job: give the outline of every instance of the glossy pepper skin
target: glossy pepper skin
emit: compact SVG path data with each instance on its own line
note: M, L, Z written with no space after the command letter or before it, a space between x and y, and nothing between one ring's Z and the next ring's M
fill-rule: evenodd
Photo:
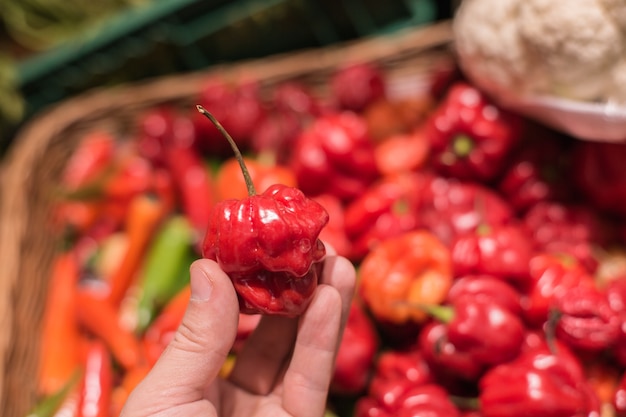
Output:
M295 141L290 164L296 176L299 188L309 196L313 196L326 193L336 196L346 203L360 195L379 176L374 153L374 144L369 136L366 124L362 117L350 112L326 114L316 119L303 131Z
M581 264L574 258L570 256L545 253L539 253L530 260L530 284L524 291L521 299L525 321L532 327L542 326L547 320L551 309L559 298L572 289L580 286L588 288L594 288L593 278Z
M441 174L461 179L487 182L493 180L502 170L511 152L519 141L522 130L522 120L517 116L507 112L494 104L476 88L464 82L459 82L452 86L443 100L426 123L425 132L430 142L434 168Z
M221 201L215 205L210 214L208 228L202 244L202 257L216 261L233 282L240 303L240 312L248 314L260 314L290 316L300 315L306 308L318 283L326 252L325 247L318 235L329 220L328 212L320 204L306 196L300 189L280 184L273 184L261 194L257 194L242 156L233 139L217 120L199 104L197 110L209 119L229 142L239 162L249 196L243 199L231 199Z
M563 345L558 345L556 353L552 353L546 345L527 350L515 360L492 368L479 380L480 393L479 398L481 414L485 417L586 417L599 412L600 405L597 397L586 380L579 360Z
M474 232L459 236L451 244L452 259L454 270L457 276L472 274L489 274L513 282L527 282L529 278L529 263L534 253L534 246L530 235L524 227L518 224L508 224L490 226L481 224Z
M569 290L556 300L554 310L556 314L555 330L557 337L573 348L595 352L612 348L619 338L622 319L618 313L612 309L606 294L593 287L577 287Z
M430 232L423 230L415 230L384 240L369 252L362 262L359 269L359 292L365 304L379 321L401 325L408 322L421 323L427 319L427 315L413 305L420 303L437 305L444 299L452 283L452 272L449 249Z
M232 280L239 297L241 311L250 314L256 313L293 316L301 314L308 304L317 285L322 263L326 253L324 245L318 237L322 229L328 221L328 213L320 204L308 198L298 189L277 184L262 193L242 200L225 200L217 203L211 213L208 229L202 246L202 256L216 261Z
M421 202L418 213L420 222L419 226L429 230L439 238L444 244L448 245L458 236L475 231L481 225L494 226L511 222L514 217L514 212L510 204L490 188L477 183L466 182L434 176L428 183L421 196Z
M515 315L521 315L520 293L515 287L508 282L491 275L468 275L455 279L452 286L447 294L446 303L453 304L459 299L466 296L484 299L493 304L497 304L503 307Z

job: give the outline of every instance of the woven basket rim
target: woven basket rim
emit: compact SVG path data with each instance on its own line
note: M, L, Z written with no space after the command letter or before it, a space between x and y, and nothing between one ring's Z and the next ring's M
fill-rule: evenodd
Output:
M33 336L20 334L21 329L17 328L15 317L20 307L15 300L19 300L23 254L26 239L30 229L29 220L35 209L29 203L32 197L29 192L36 187L32 175L33 167L46 162L47 154L53 142L70 130L93 123L111 111L122 108L131 108L187 99L195 94L203 82L212 74L238 79L249 77L269 83L274 83L316 73L326 75L340 64L355 61L378 61L388 57L419 53L443 46L449 46L453 40L450 20L429 25L330 46L286 53L253 60L248 60L211 67L204 70L185 74L176 74L114 87L97 88L48 107L35 116L18 132L12 145L7 151L0 173L0 280L0 396L0 415L11 417L5 412L8 402L6 376L9 367L15 339Z

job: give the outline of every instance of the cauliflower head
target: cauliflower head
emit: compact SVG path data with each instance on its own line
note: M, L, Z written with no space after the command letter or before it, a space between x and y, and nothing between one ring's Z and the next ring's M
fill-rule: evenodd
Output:
M461 67L468 77L490 93L536 94L548 94L575 100L626 103L626 6L626 0L463 0L453 20L455 45Z

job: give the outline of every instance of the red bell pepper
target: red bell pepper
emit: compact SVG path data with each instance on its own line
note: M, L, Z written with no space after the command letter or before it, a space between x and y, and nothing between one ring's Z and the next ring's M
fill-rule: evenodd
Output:
M137 153L150 161L153 166L158 167L165 165L164 150L167 145L171 142L174 136L176 120L178 120L175 110L170 106L165 105L152 108L139 115L136 121L136 130L135 134L137 147Z
M397 399L412 387L428 383L434 382L432 373L422 353L413 347L407 350L387 350L382 352L378 358L375 365L375 372L368 388L368 395L380 403L389 406L397 402Z
M575 142L573 153L573 158L571 174L574 182L586 198L586 202L593 207L619 215L626 214L626 171L624 163L626 156L626 145L619 143L609 143L585 141Z
M508 165L496 187L511 204L518 213L522 214L539 203L550 201L572 201L574 190L569 173L571 160L570 147L571 140L563 135L549 130L545 127L534 125L524 134L524 143L520 150L513 156L513 160Z
M573 348L585 351L598 351L611 349L618 340L623 317L617 312L611 308L607 294L593 287L573 287L556 299L553 309L555 318L553 323L549 324L555 326L556 336Z
M440 177L434 177L429 183L421 197L421 205L419 212L420 226L429 230L448 246L456 236L475 231L481 225L494 226L509 223L514 219L514 212L508 202L491 189L476 183L465 183Z
M452 271L449 250L430 232L423 230L415 230L382 241L363 259L359 269L359 294L367 307L378 321L392 323L400 325L408 322L421 323L427 319L426 313L414 307L415 304L428 304L435 305L444 300L452 282Z
M337 197L327 194L322 194L312 198L325 208L329 215L329 222L322 230L319 237L326 244L330 245L338 255L348 257L351 252L351 243L347 235L345 221L345 209L342 203Z
M350 307L348 318L337 354L330 389L331 393L343 395L354 395L364 391L369 381L374 364L374 360L380 344L378 335L373 323L363 310L361 305L354 300Z
M474 232L461 235L456 237L451 244L452 263L456 275L460 276L472 274L485 274L492 275L505 280L518 283L526 283L529 279L529 263L534 253L534 246L529 233L524 227L518 224L494 225L480 225Z
M255 129L266 116L266 110L260 95L258 83L254 81L239 80L231 83L225 79L217 77L212 77L204 82L197 97L198 102L214 115L231 135L241 150L245 152L249 147L251 138ZM204 155L215 157L223 157L229 155L230 147L223 139L218 129L206 122L205 117L196 111L192 111L190 117L193 123L198 147Z
M361 112L373 103L386 97L386 91L387 87L385 78L382 70L372 63L364 62L354 62L337 69L331 77L330 81L331 97L335 101L338 108L345 110L357 112Z
M466 296L484 299L493 304L497 304L503 307L515 315L521 315L520 293L514 286L507 282L496 277L488 275L470 275L455 279L447 295L446 304L453 304L459 299Z
M480 372L492 366L512 360L519 354L525 335L525 328L520 318L505 307L487 298L470 295L466 295L455 299L453 304L445 306L422 306L437 320L446 324L447 328L436 337L437 329L430 329L431 333L426 335L420 339L423 348L430 354L428 358L434 367L438 366L452 375L462 376L455 368L456 363L449 360L459 358L466 360L469 358L476 367L469 367L470 373L466 376L475 376L474 372ZM451 350L443 354L442 345Z
M240 164L249 194L247 198L240 200L224 200L215 205L210 216L209 226L202 245L202 256L216 261L232 280L239 298L241 312L294 316L301 314L307 307L317 285L326 251L318 235L328 221L328 213L321 205L309 198L299 189L279 184L273 185L262 194L257 194L240 152L232 138L215 118L199 105L197 110L204 114L222 133L231 145Z
M566 293L574 288L579 287L593 288L595 286L593 278L581 264L574 257L543 253L539 253L530 260L530 284L524 291L522 295L522 305L525 319L530 326L540 327L547 321L550 310L556 301Z
M432 321L425 325L419 333L418 344L423 355L427 363L439 380L444 380L450 383L456 384L459 380L464 381L475 381L484 371L484 366L475 360L470 353L459 349L448 340L448 327L444 322Z
M311 123L296 139L292 153L290 164L296 176L298 185L305 194L312 196L327 193L335 196L346 202L358 197L379 175L376 165L374 153L374 143L368 135L367 127L363 119L354 113L344 112L323 115Z
M111 357L105 345L101 342L97 341L93 341L90 345L87 354L78 410L78 417L109 417L110 413L113 384L113 371Z
M351 260L360 261L371 249L384 240L416 229L419 223L418 216L419 199L423 189L426 185L426 177L417 173L403 173L383 177L366 189L363 194L350 202L345 208L345 226L348 237L352 243Z
M592 415L600 415L600 406L597 396L585 379L582 367L577 357L561 345L555 355L545 346L528 350L514 361L493 367L479 380L479 392L480 412L486 417L518 417L526 416L549 417L584 417Z
M475 87L462 81L452 86L446 96L426 122L425 133L431 145L433 167L444 175L460 179L487 182L496 178L502 171L508 161L510 155L518 143L521 136L523 123L520 117L497 106Z
M588 206L577 205L554 202L541 202L530 208L523 217L524 223L530 231L537 250L557 254L562 253L569 254L577 258L592 273L597 269L598 261L597 248L606 246L611 240L611 234L608 227L595 210Z
M383 406L375 402L373 399L366 397L358 401L355 410L354 416L357 417L417 417L421 416L444 417L459 417L460 413L458 409L451 401L445 389L435 383L428 383L415 386L410 388L394 403Z

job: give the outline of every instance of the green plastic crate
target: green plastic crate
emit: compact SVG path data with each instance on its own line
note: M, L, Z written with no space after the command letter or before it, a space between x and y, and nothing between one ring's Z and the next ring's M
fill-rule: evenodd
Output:
M150 5L124 13L103 26L98 32L84 39L76 40L27 60L19 64L19 87L26 101L27 117L48 105L94 87L111 85L174 73L197 70L214 64L264 56L305 48L322 46L436 21L450 17L450 2L441 0L269 0L158 0Z

